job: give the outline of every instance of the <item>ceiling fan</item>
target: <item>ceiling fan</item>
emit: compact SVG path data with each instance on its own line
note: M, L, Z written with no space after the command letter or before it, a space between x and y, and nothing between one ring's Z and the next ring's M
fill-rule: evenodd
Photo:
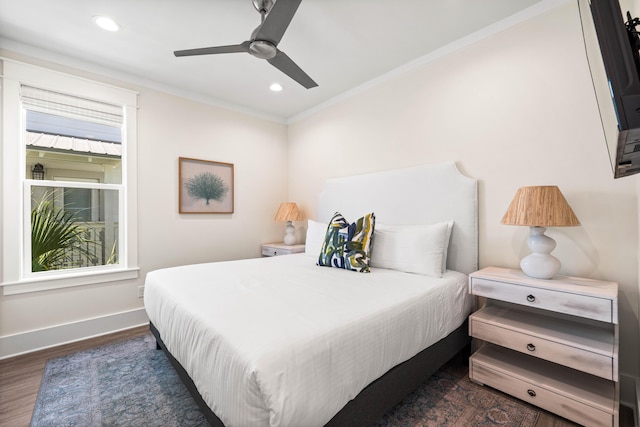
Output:
M308 89L318 86L310 77L283 52L276 47L282 38L299 5L302 0L252 0L254 6L261 16L261 23L252 33L249 40L237 45L218 46L175 51L175 57L228 53L245 52L261 59L265 59L272 65L303 86Z

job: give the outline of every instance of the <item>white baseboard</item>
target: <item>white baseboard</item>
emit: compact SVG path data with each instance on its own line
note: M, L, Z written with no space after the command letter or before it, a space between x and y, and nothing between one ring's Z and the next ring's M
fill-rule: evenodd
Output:
M149 321L144 307L134 310L116 313L108 315L26 332L0 337L0 360L28 353L111 333L147 324Z

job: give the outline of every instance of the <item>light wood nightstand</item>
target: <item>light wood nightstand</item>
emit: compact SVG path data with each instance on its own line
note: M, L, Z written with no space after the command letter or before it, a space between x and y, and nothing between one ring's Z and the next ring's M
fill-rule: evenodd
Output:
M297 253L301 253L305 251L305 244L287 245L283 243L270 243L266 244L261 244L261 251L263 256L276 256L293 254Z
M563 276L557 276L549 280L531 278L519 270L489 267L470 274L469 289L471 294L486 298L484 306L469 317L470 335L484 343L469 359L469 376L473 381L490 386L583 425L594 426L618 426L619 397L618 354L618 283Z

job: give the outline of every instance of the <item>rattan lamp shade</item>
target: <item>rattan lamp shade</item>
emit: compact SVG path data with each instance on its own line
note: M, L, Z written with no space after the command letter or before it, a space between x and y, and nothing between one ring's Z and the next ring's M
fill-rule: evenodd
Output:
M574 226L580 225L579 221L558 187L556 186L534 186L530 187L523 187L518 190L506 213L503 217L501 223L508 225L538 226L543 227Z
M284 237L284 243L287 245L292 245L296 244L297 239L295 233L295 228L291 221L297 221L303 219L302 215L299 210L296 203L292 202L288 202L284 203L281 203L275 216L273 220L280 221L287 221L286 229L286 233Z
M274 218L277 221L297 221L303 219L301 214L298 208L296 203L292 202L287 202L285 203L281 203L276 214Z
M552 279L560 270L561 264L559 260L551 254L556 245L554 240L544 234L547 227L578 226L580 222L557 186L534 186L520 188L517 192L502 220L502 224L530 226L530 233L527 242L532 253L521 259L520 266L523 272L528 276L541 279Z

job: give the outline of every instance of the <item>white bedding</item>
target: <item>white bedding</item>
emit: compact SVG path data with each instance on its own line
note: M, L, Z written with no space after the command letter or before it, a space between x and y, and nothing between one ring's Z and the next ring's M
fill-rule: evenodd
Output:
M303 254L294 255L194 265L157 270L147 274L145 288L145 306L151 322L155 325L168 349L187 371L205 401L226 426L319 426L325 424L366 386L394 366L406 360L447 335L462 324L470 312L471 300L467 293L467 275L448 270L441 279L373 267L369 274L316 266L313 259Z

